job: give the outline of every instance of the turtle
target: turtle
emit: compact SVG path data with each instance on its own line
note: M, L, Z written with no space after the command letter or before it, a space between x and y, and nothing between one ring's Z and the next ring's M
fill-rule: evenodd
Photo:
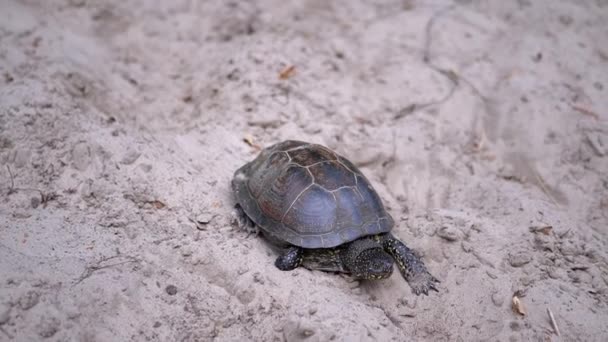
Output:
M394 262L416 295L428 294L430 290L438 291L437 286L438 280L429 272L419 256L391 233L394 222L371 183L351 161L322 145L295 140L286 140L272 145L260 151L258 156L235 171L231 184L236 202L235 208L240 225L257 232L279 251L274 266L283 271L290 271L302 266L308 269L345 273L357 279L385 279L392 275Z

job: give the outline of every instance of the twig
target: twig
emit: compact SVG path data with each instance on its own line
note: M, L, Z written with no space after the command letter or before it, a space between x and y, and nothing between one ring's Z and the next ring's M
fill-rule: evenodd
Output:
M448 95L435 103L431 102L427 104L419 105L415 105L412 111L434 104L440 104L448 100L454 93L460 82L461 81L470 87L474 94L480 98L486 112L488 112L488 100L477 88L474 84L464 77L451 70L447 70L439 67L432 63L431 58L432 29L438 19L445 14L455 8L455 5L450 5L434 13L425 26L425 43L423 51L423 62L426 64L432 69L446 77L452 82L453 86Z
M570 104L571 108L585 115L587 115L592 117L596 120L599 120L599 115L595 112L589 109L579 105L575 104Z
M33 188L15 188L14 177L9 165L5 165L9 174L11 184L8 190L7 196L20 191L34 191L40 193L41 202L45 208L49 201L56 199L58 196L55 192L44 193L42 190Z
M10 177L11 185L9 188L8 195L12 194L12 193L16 192L15 188L14 187L14 178L9 165L7 163L6 167L8 171Z
M413 103L398 112L393 118L395 121L402 118L417 111L425 108L430 106L442 104L449 100L453 95L459 83L450 79L452 82L452 86L446 95L439 99L423 103ZM443 74L445 71L441 69L430 66L435 70Z
M423 103L413 103L403 109L393 117L394 121L400 119L414 112L430 106L442 104L449 100L453 95L459 83L460 76L453 71L441 68L435 65L431 61L431 52L430 52L432 40L432 29L437 19L454 8L453 4L434 13L425 26L425 38L422 58L424 63L428 65L430 68L444 76L450 81L452 85L449 91L442 98Z
M560 336L560 332L556 322L554 316L552 312L549 308L547 308L547 312L549 316L551 322L552 328L553 326L554 331L558 337Z
M554 205L559 208L560 206L553 197L550 193L544 181L538 172L539 171L533 170L535 172L533 172L538 183L541 189Z
M423 61L428 64L431 59L431 54L430 52L432 40L432 29L437 19L448 12L454 8L454 5L450 5L445 8L438 11L433 14L430 19L427 23L425 27L425 43L423 53Z
M86 279L93 275L94 272L104 269L125 264L135 262L139 262L139 260L133 257L127 257L129 260L124 261L106 265L100 265L101 263L120 257L120 255L114 255L116 256L102 258L96 265L87 266L81 275L74 283L72 286L73 287L77 285Z

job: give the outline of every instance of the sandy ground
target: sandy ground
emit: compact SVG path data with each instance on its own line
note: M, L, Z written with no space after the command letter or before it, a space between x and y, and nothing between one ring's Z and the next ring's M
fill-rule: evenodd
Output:
M205 340L314 341L338 340L527 341L605 341L608 335L608 22L607 0L431 1L235 1L0 1L0 341L201 341ZM272 266L276 254L265 244L230 225L233 202L229 184L234 170L257 155L256 145L265 146L286 139L298 139L325 144L354 161L370 179L397 222L394 232L421 254L431 272L441 280L440 292L417 298L399 275L374 283L354 281L344 276L302 269L285 274ZM526 314L521 316L512 309L512 296L519 297ZM554 332L547 310L552 312L562 337ZM293 64L295 72L278 76Z

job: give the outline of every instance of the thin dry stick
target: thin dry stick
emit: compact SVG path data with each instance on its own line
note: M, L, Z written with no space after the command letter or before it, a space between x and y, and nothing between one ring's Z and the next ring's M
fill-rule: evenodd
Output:
M555 206L559 208L560 207L559 205L551 195L546 186L545 183L539 173L535 170L534 169L534 173L535 177L539 184L543 192L551 201Z
M101 263L117 258L121 257L119 254L114 256L102 258L96 265L87 266L80 277L73 283L72 287L76 286L82 282L86 279L93 275L93 273L100 270L109 268L129 263L139 262L140 260L130 256L126 256L127 260L111 264L101 265Z
M552 326L555 332L558 337L560 336L560 332L556 322L554 316L552 312L549 308L547 308L547 312L550 318Z
M6 165L6 167L8 171L10 177L11 185L8 192L9 195L15 192L16 190L14 188L14 177L12 173L9 165Z
M575 104L571 104L571 107L575 110L585 115L590 116L597 120L600 118L598 114L592 110L589 109L580 105Z
M431 57L431 53L432 33L432 29L437 19L442 16L455 7L454 5L450 5L434 13L433 14L430 19L427 23L425 27L425 41L423 53L423 62L430 63Z
M425 37L422 58L423 62L435 71L446 77L451 82L451 86L449 90L442 98L423 103L413 103L403 109L393 117L394 120L398 120L415 112L430 106L443 104L449 100L454 94L459 84L460 76L450 70L443 69L432 63L431 58L432 29L437 19L455 7L452 5L435 12L430 18L425 27Z

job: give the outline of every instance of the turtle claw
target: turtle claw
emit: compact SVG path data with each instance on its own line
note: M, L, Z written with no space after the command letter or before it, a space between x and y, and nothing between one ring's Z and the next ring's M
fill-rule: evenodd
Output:
M434 291L439 292L436 285L439 281L433 276L429 273L425 271L424 273L419 273L407 280L410 285L413 293L417 295L417 296L421 294L428 295L431 290Z
M234 208L232 215L232 222L236 224L239 228L247 232L247 239L253 234L255 238L259 234L260 230L255 224L245 213L238 203Z
M255 224L252 226L246 226L245 229L247 232L247 237L245 238L249 238L253 235L255 237L256 237L260 234L260 230Z

